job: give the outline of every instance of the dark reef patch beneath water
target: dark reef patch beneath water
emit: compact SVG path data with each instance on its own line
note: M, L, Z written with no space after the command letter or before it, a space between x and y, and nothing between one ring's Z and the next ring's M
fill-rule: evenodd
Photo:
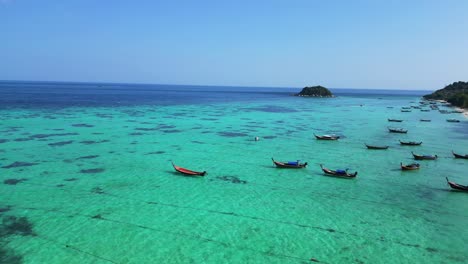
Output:
M154 152L150 152L143 154L146 155L157 155L167 153L164 151L156 151Z
M245 184L248 182L244 180L242 180L239 178L235 176L219 176L215 178L223 181L226 181L237 184Z
M22 178L20 179L8 179L4 180L4 182L3 183L7 185L15 185L22 182L27 181L27 179L26 178Z
M102 168L94 168L92 169L84 169L80 170L80 173L89 174L98 173L100 173L106 170Z
M87 124L83 123L78 123L80 124L72 124L73 127L84 127L88 128L90 127L94 127L94 125Z
M36 165L39 163L23 162L16 161L16 162L10 164L5 166L0 167L3 168L7 169L11 168L23 167Z
M71 144L75 141L71 140L68 140L70 141L64 141L52 143L49 143L48 145L53 147L62 146L66 145Z
M87 140L83 141L78 142L85 145L87 145L96 144L109 142L111 140L102 140L98 141L90 140Z
M218 132L218 135L225 137L243 137L248 136L247 134L239 132Z
M87 156L83 156L76 158L77 160L84 159L93 159L99 157L99 155L91 155Z

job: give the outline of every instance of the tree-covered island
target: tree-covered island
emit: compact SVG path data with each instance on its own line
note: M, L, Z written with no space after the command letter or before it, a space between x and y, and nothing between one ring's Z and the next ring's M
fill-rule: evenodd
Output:
M442 89L436 91L431 94L425 95L422 97L425 99L440 100L444 100L450 103L454 106L463 108L468 109L468 82L458 81L460 82L455 82L447 86Z
M314 86L312 87L304 87L301 92L300 92L294 95L296 96L311 97L334 97L330 90L322 86Z

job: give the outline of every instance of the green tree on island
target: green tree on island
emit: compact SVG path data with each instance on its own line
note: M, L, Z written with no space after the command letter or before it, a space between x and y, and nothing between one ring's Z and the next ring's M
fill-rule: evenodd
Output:
M463 108L468 108L468 82L458 81L460 82L455 82L447 86L442 89L438 90L433 93L428 95L424 95L423 98L427 99L440 100L444 100L450 103L455 106Z

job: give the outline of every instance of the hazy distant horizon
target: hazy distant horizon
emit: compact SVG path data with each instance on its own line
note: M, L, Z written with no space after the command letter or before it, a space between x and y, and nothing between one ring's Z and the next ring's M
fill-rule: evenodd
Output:
M307 86L316 86L320 85L332 90L336 89L339 90L371 90L394 91L422 91L431 92L439 89L424 89L425 88L417 89L411 89L376 87L377 88L363 87L328 87L324 85L320 84L306 85L301 87L287 86L251 86L233 85L199 84L179 84L157 83L128 82L115 82L93 81L66 81L58 80L60 81L42 80L0 80L0 83L41 83L58 84L62 83L67 84L83 84L110 85L126 85L159 86L182 86L205 87L218 87L247 88L266 88L289 89L301 89ZM441 87L440 89L445 87Z

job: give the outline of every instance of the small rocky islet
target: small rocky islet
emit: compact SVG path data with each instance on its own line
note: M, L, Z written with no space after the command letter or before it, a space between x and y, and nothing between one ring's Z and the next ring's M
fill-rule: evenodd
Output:
M330 90L324 87L319 85L319 86L304 87L301 91L293 96L308 97L318 97L325 98L334 97L334 96Z

